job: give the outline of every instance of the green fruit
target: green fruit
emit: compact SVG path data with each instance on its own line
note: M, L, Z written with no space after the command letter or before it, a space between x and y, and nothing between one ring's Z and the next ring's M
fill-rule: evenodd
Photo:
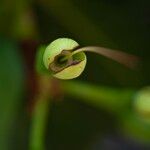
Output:
M60 38L58 39L57 39L48 45L43 55L43 59L44 65L56 78L63 79L72 79L78 77L83 71L86 65L86 56L84 52L80 52L73 55L72 55L76 48L79 47L79 44L75 41L71 39L67 38Z
M136 96L134 105L136 110L140 116L148 120L150 120L150 87L146 87L144 88L138 92Z

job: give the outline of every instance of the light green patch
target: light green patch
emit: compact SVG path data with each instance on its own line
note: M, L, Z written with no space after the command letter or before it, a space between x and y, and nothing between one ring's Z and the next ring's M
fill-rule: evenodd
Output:
M77 77L83 72L86 65L87 59L86 60L86 56L83 52L79 54L76 54L76 56L74 56L74 59L79 61L80 60L82 61L76 64L74 64L57 73L53 75L57 78L62 79L72 79Z
M47 69L49 68L49 64L53 62L55 57L60 54L63 50L72 50L76 47L80 45L75 41L71 39L67 38L60 38L58 39L57 39L48 45L43 56L43 58L44 64Z

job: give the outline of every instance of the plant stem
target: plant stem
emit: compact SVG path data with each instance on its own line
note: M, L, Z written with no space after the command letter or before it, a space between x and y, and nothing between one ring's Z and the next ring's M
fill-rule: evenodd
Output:
M49 101L42 98L38 98L34 112L32 122L31 132L30 141L30 149L33 150L43 150L45 149L44 146L45 145L44 142L45 129L47 117L49 105Z
M101 86L97 86L86 84L87 83L69 81L65 81L63 84L63 88L65 93L78 99L83 101L88 104L98 107L100 107L112 112L119 112L127 108L131 105L131 101L133 98L135 94L136 90L132 89L108 88L110 87Z
M30 139L30 150L45 150L45 130L47 122L47 120L50 104L50 98L49 93L51 92L49 91L50 85L49 87L50 83L46 81L50 80L46 77L41 77L42 80L40 82L40 93L38 96L37 94L35 106L33 112L31 128Z

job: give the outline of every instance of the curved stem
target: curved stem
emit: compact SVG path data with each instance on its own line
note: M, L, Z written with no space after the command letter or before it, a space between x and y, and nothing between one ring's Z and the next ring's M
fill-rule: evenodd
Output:
M134 68L135 68L139 61L139 58L138 57L131 54L128 54L124 52L117 50L113 50L108 48L93 46L88 46L86 47L80 48L74 51L73 52L71 55L74 55L80 52L84 52L83 51L87 52L91 52L96 53L111 59L116 61L117 62L126 66L133 69Z

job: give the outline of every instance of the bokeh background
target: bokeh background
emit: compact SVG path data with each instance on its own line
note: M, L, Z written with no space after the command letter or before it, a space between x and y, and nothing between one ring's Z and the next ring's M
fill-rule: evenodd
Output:
M49 107L49 114L47 118L47 125L44 139L47 150L150 150L150 122L145 120L142 113L142 117L135 109L135 105L136 93L141 89L150 85L150 4L149 0L128 0L124 1L116 0L38 0L28 0L1 0L0 3L0 150L28 150L29 148L32 117L36 95L40 92L38 89L38 81L37 74L35 70L35 56L38 47L43 44L47 44L60 37L67 37L72 38L79 42L81 46L94 45L98 45L115 49L134 54L141 58L141 62L139 66L136 70L131 70L115 62L104 57L93 54L87 54L88 58L88 62L85 71L79 78L75 79L70 83L67 81L63 83L61 94L55 95ZM112 98L115 102L111 104L108 97L105 101L105 96ZM89 92L93 93L91 98L87 98ZM56 81L52 84L57 84L62 81ZM150 112L145 116L150 118Z

